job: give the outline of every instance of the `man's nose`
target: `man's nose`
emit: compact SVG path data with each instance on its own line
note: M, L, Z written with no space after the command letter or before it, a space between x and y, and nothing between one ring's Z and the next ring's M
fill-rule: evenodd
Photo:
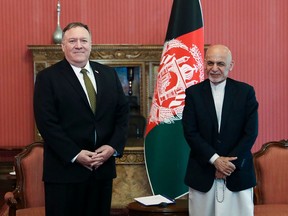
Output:
M212 67L213 72L214 71L217 71L218 70L218 66L217 63L214 63Z
M75 47L78 48L82 47L81 41L79 40L77 40L75 44Z

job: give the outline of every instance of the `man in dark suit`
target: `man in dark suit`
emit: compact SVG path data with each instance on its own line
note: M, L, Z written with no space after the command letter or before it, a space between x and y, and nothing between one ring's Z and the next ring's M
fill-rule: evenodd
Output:
M63 30L62 50L65 56L63 60L40 72L36 77L34 99L34 109L36 124L44 140L44 164L43 177L45 188L45 196L46 216L62 216L81 215L86 216L90 215L105 216L110 215L113 177L116 178L115 156L122 156L128 132L129 106L116 72L112 68L89 60L91 49L91 34L87 25L75 22L67 25Z
M258 105L253 87L247 84L228 78L228 74L232 70L234 63L230 50L225 45L213 45L208 48L205 58L205 69L208 79L196 85L190 87L186 89L186 97L182 120L183 124L184 134L191 151L189 156L185 182L189 187L189 211L191 216L214 216L218 215L225 216L253 216L253 187L256 183L251 149L255 141L258 134Z

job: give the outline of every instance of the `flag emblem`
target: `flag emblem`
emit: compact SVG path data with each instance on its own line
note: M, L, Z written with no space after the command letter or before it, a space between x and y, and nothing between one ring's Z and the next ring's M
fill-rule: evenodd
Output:
M184 43L177 39L170 40L164 44L163 52L159 68L157 79L156 89L152 103L151 108L149 121L157 124L161 122L166 123L174 123L175 120L182 120L182 112L184 107L185 89L190 86L195 84L204 79L203 72L203 64L201 52L197 45L193 44L189 47Z

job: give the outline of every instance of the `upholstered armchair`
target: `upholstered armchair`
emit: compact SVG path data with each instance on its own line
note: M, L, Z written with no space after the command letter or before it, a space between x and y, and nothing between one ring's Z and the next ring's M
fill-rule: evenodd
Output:
M254 190L255 198L254 196L255 208L255 216L288 216L288 150L288 140L283 140L278 142L271 142L264 144L260 150L254 154L254 159L255 169L257 181L257 185Z
M25 147L22 152L15 156L16 185L15 191L11 192L7 192L5 195L5 200L9 207L9 216L29 215L31 216L36 215L38 216L45 215L44 208L44 185L42 180L43 160L43 142L35 142Z
M16 185L15 191L10 192L5 193L5 199L6 203L9 207L9 216L45 216L44 184L42 180L43 164L43 142L35 142L25 147L22 152L15 156ZM111 216L125 216L129 213L127 209L123 209L111 208Z

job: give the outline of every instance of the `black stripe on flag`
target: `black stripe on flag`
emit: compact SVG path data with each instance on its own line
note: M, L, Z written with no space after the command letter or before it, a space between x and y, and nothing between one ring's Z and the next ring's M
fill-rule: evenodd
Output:
M185 34L196 30L203 27L202 14L201 6L198 0L174 0L172 8L169 22L165 41L169 41L170 40L178 37Z

